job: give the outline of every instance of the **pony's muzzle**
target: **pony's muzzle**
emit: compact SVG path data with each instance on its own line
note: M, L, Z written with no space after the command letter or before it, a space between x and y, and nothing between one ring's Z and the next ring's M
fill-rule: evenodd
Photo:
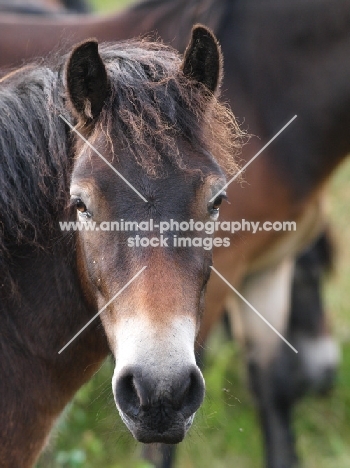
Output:
M123 370L115 382L114 392L117 405L123 420L136 439L141 442L146 443L160 442L173 444L181 441L192 424L195 413L203 401L205 389L202 375L197 366L191 365L177 373L172 372L169 368L169 375L161 377L147 373L139 367L129 367Z

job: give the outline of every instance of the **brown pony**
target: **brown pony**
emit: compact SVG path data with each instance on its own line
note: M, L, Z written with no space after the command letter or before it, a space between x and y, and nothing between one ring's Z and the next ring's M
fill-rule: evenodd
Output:
M219 104L215 96L221 79L221 54L215 37L206 28L197 26L194 30L183 60L172 50L158 43L130 41L98 47L96 40L88 40L75 47L69 55L47 61L45 65L31 64L4 78L1 83L0 182L0 370L2 382L0 388L0 467L30 468L44 446L54 421L78 388L92 376L110 350L115 356L113 391L117 407L125 424L138 441L177 443L183 439L204 396L204 381L195 361L194 344L204 306L204 294L212 262L211 250L200 247L177 248L171 243L175 233L170 229L162 234L169 247L130 248L128 240L137 231L88 231L87 222L103 223L122 219L139 225L150 217L157 223L167 218L179 222L192 218L201 222L217 217L223 195L210 200L226 183L221 166L229 172L236 169L230 154L237 145L236 123L227 108ZM64 222L79 222L83 228L72 234L61 230ZM63 120L74 122L81 136L75 138ZM85 329L99 310L101 318ZM201 239L204 234L191 232L188 237ZM80 330L81 334L71 343L71 337ZM144 237L149 240L154 234L147 232Z
M65 13L86 13L90 11L89 5L83 0L32 0L28 1L22 0L0 0L0 12L21 14L42 15L55 15Z
M347 60L349 31L348 20L349 0L330 2L319 0L297 5L284 0L277 3L254 0L247 2L242 0L164 1L160 0L140 3L121 14L108 17L90 16L78 19L44 20L6 15L0 23L0 64L9 66L36 55L42 56L61 44L93 35L103 40L128 37L153 31L183 51L193 22L200 21L209 25L219 37L225 58L225 75L223 89L236 114L252 134L262 139L253 138L243 149L242 164L246 162L296 113L299 118L244 172L245 186L233 182L226 192L232 203L222 207L223 220L271 221L297 221L297 231L292 233L267 231L237 233L231 236L229 249L215 249L215 268L235 287L283 334L287 331L291 288L295 254L315 238L323 224L321 191L330 175L350 150L349 126L350 122L350 67ZM250 376L257 399L264 430L269 467L292 466L296 459L289 419L291 407L274 383L275 363L284 344L253 314L249 307L243 306L241 318L245 335ZM225 308L233 309L231 290L214 274L208 286L207 304L198 344L203 343ZM303 338L302 343L294 343L297 349L306 349L308 344ZM334 364L336 352L332 349L328 361Z

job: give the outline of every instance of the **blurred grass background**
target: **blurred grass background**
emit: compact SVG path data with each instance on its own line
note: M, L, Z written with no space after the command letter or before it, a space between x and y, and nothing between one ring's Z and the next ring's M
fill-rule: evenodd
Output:
M92 5L92 6L95 11L104 12L112 12L122 8L132 3L136 3L135 1L131 0L86 0L88 4Z
M339 169L331 183L330 198L330 217L338 249L336 272L325 287L325 300L332 319L334 333L342 345L343 358L336 387L331 396L323 399L307 398L295 409L295 429L297 434L298 450L307 468L350 468L350 246L350 160ZM207 387L205 403L197 414L194 426L185 440L179 447L176 468L224 468L236 466L240 468L256 468L262 466L262 451L261 438L251 397L247 389L240 351L231 343L225 342L219 330L208 345L207 367L204 373ZM80 390L61 418L54 432L50 444L36 468L149 468L148 464L140 460L141 446L134 441L121 421L115 407L111 390L112 360L108 360L92 380ZM101 11L112 11L129 4L131 0L93 0L95 9Z

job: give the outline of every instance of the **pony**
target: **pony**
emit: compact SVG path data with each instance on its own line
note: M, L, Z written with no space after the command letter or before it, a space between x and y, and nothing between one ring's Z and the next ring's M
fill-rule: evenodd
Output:
M298 347L300 354L299 358L295 355L286 359L295 359L295 364L275 366L279 369L279 383L275 387L283 388L282 381L284 382L285 394L293 395L293 398L298 398L306 392L312 392L323 395L328 393L335 381L335 375L334 360L341 358L335 354L339 352L329 336L329 325L322 299L322 285L325 280L333 271L335 254L332 235L328 226L325 231L309 246L298 256L296 260L291 293L291 308L287 331L287 337ZM286 369L293 370L296 374L294 378L290 379L285 374ZM303 352L303 347L307 342L309 346L307 352ZM281 364L284 360L283 355L280 355ZM324 340L320 342L320 337L324 337ZM288 384L289 390L285 389Z
M231 236L230 249L216 249L214 257L216 269L283 334L287 333L290 311L290 299L296 255L318 236L324 225L322 194L329 178L349 152L350 94L348 56L348 1L327 2L323 0L297 5L284 0L275 4L263 1L195 0L157 1L142 2L117 15L105 16L89 16L75 20L69 19L42 20L34 18L3 16L0 25L0 59L3 66L10 66L30 57L44 55L48 50L55 49L60 41L76 41L93 34L101 40L119 39L152 32L184 51L192 23L198 21L207 24L219 38L225 59L225 75L223 83L223 95L231 105L235 114L254 136L243 149L242 165L249 161L286 121L296 114L299 118L244 172L245 186L233 182L227 189L228 198L240 202L222 206L221 212L225 220L247 219L262 223L297 220L297 232L241 232ZM267 464L269 468L290 467L296 463L297 457L288 416L295 398L283 407L277 404L273 375L284 345L255 316L248 306L243 305L239 312L243 324L248 370L264 431ZM208 285L206 306L197 346L202 347L224 310L230 310L233 294L221 278L213 275ZM337 363L337 348L326 345L329 353L324 369L334 368ZM303 355L309 347L309 339L305 334L299 355ZM320 346L330 340L322 334L318 338ZM230 315L237 317L237 307L231 307ZM336 67L336 61L340 56L342 67ZM314 349L314 336L310 345ZM19 28L24 34L19 37Z
M199 247L130 247L127 239L137 231L88 230L87 222L104 223L119 219L139 224L152 217L155 223L167 217L182 222L190 217L201 222L216 218L224 195L209 199L226 184L223 170L229 173L237 170L231 152L239 147L241 135L232 113L217 100L222 72L222 58L217 40L206 27L196 26L183 59L172 49L159 43L132 41L101 45L91 38L75 46L70 53L51 57L43 64L31 63L9 74L1 80L0 184L0 371L2 378L0 389L0 467L31 468L45 445L54 421L79 387L90 378L110 351L116 357L112 385L116 405L123 421L137 440L146 443L156 442L177 443L184 438L204 397L204 380L195 360L194 345L204 307L204 296L211 269L213 251ZM85 228L71 232L64 231L60 222L82 223ZM162 234L167 241L174 238L173 229ZM187 233L191 239L204 233ZM144 236L150 239L154 233L147 231ZM81 333L72 341L72 334Z
M69 0L45 1L37 0L24 2L20 0L10 2L7 0L0 0L0 12L22 14L47 15L67 13L87 13L91 10L88 4L83 0Z

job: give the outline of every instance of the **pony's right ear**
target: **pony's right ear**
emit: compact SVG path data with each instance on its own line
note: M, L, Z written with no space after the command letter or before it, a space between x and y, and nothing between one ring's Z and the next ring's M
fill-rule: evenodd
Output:
M195 25L192 30L192 34L190 42L186 49L182 65L182 70L185 76L195 81L204 85L211 93L215 94L221 84L223 72L223 60L220 46L215 36L211 30L202 25Z
M96 118L99 114L104 104L107 95L108 83L106 68L98 52L98 42L95 40L88 40L76 46L69 56L66 67L66 80L68 95L69 99L78 118L85 121Z

